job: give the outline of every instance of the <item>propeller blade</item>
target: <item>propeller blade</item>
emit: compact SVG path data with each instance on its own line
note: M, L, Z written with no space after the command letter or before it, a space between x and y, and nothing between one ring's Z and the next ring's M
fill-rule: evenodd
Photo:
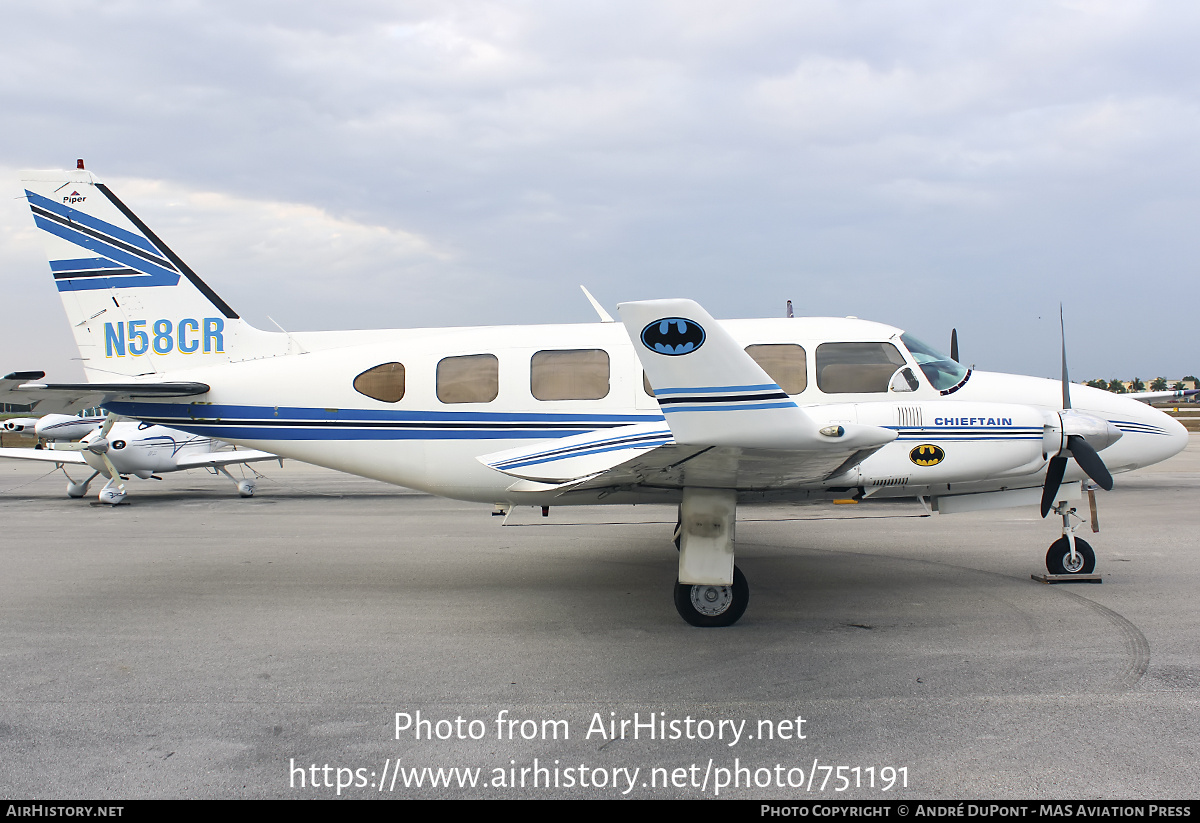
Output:
M1069 382L1065 344L1065 326L1063 318L1063 310L1061 302L1060 304L1060 325L1062 364L1062 374L1061 381L1063 397L1063 402L1062 409L1068 410L1072 408L1070 400L1069 389Z
M106 439L114 424L117 420L117 415L111 412L108 412L104 422L101 427L99 437L102 439Z
M1085 438L1079 435L1069 435L1067 439L1068 447L1078 464L1088 476L1106 491L1113 489L1114 482L1102 459L1097 452Z
M1047 471L1041 502L1041 516L1045 518L1054 505L1067 465L1067 458L1057 455L1050 459Z
M959 357L959 352L957 332L956 328L952 328L950 347L950 358L956 362L960 362Z

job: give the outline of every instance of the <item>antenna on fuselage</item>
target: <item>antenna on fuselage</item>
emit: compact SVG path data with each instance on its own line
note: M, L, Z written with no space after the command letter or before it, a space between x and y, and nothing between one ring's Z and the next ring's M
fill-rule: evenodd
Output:
M611 323L615 322L611 315L610 316L586 288L581 283L580 287L586 297L600 318L601 322L607 323Z
M786 318L794 318L793 305L790 299L786 303Z

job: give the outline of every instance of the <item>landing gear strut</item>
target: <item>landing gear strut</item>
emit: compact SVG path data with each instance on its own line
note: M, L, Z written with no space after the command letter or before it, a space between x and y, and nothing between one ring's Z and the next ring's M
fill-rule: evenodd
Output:
M724 627L737 622L745 611L749 597L748 585L744 576L734 563L733 537L736 518L736 492L731 490L684 488L674 539L680 551L678 579L674 588L674 602L681 617L691 625L701 627Z
M252 497L256 489L256 484L254 480L250 479L239 480L231 475L224 466L217 466L216 471L223 475L236 484L239 495L244 498Z
M62 471L68 479L67 490L68 497L76 499L84 497L87 494L90 483L100 474L99 471L93 471L91 475L83 481L79 482L74 481L66 471L65 466Z

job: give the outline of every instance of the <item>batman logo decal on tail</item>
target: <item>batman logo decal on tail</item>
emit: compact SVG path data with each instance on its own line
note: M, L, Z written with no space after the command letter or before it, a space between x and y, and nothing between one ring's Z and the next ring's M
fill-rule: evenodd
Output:
M688 354L700 348L706 339L704 329L694 321L682 318L672 317L657 320L647 325L643 330L640 337L644 346L657 353L672 356Z

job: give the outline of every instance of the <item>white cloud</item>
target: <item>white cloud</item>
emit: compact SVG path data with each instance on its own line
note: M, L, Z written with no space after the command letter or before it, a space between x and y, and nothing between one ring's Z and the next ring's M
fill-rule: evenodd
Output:
M10 8L0 38L1 164L62 165L81 155L120 185L117 191L240 310L269 312L290 327L587 319L574 285L585 280L606 301L685 292L713 303L719 315L755 313L805 289L807 310L902 320L909 298L922 318L931 288L960 319L999 324L1028 310L1023 297L1066 263L1089 272L1088 289L1062 289L1089 316L1119 329L1127 314L1152 315L1159 300L1193 300L1197 203L1200 8L1144 2L756 2L475 3L455 2L106 3L78 1ZM1030 354L1020 336L997 348L994 366L1018 369ZM1157 358L1151 338L1095 356ZM1143 290L1124 294L1135 256ZM168 181L166 195L128 179ZM1183 340L1167 340L1165 357L1187 349Z

